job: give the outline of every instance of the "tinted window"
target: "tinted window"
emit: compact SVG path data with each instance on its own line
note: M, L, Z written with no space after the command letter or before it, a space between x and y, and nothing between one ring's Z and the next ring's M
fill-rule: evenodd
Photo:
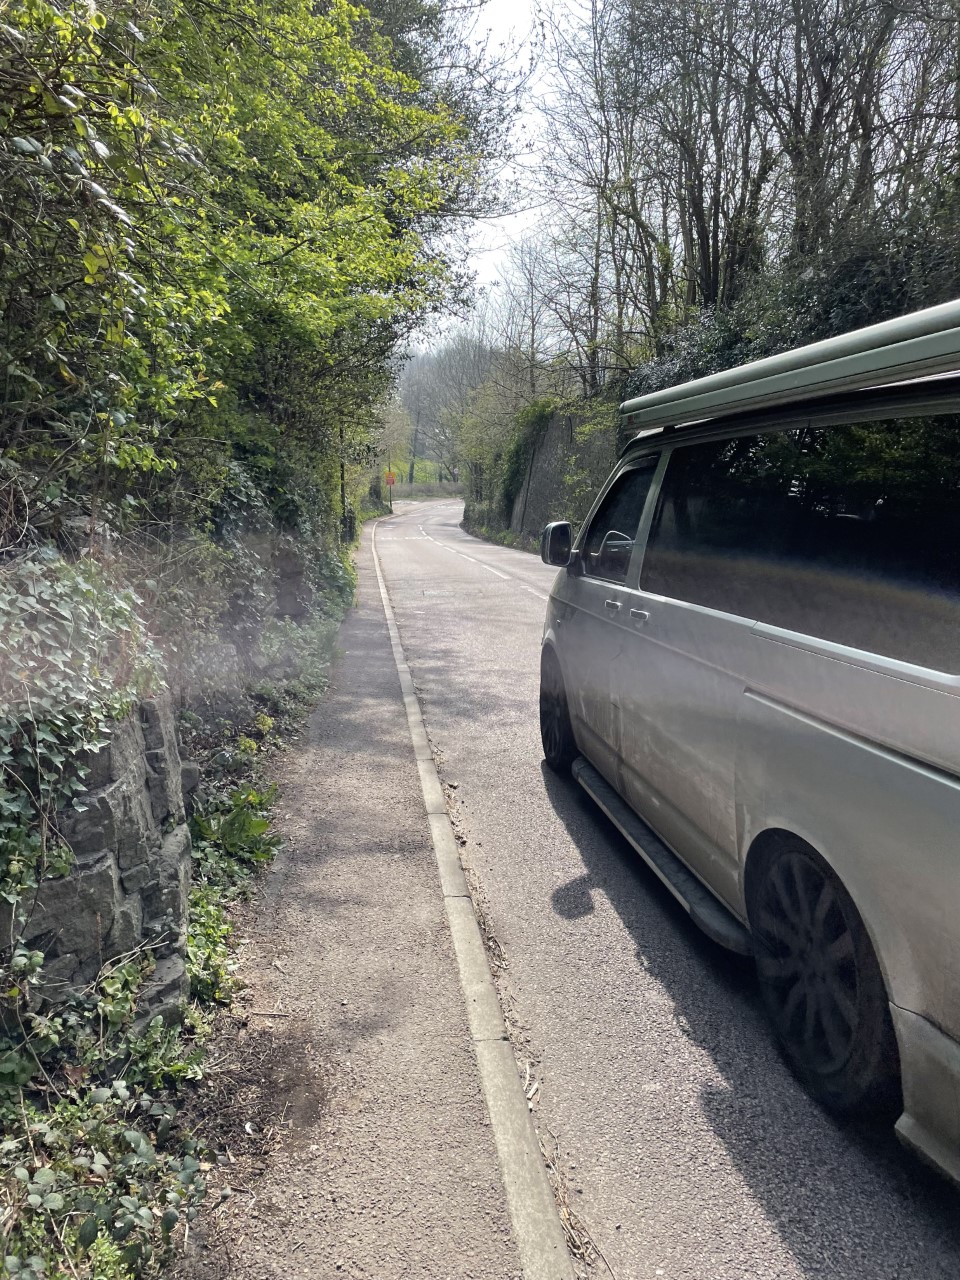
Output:
M621 584L625 580L645 501L657 462L657 458L651 458L619 476L604 498L591 523L582 547L582 560L585 574Z
M794 430L676 448L667 469L640 578L642 588L938 670L960 670L960 416L938 416Z

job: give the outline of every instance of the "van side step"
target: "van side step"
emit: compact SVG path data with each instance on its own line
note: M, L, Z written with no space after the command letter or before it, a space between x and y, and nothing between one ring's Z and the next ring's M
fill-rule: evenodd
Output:
M705 934L721 946L743 955L753 955L753 948L749 932L632 810L596 769L580 755L571 766L573 777L603 811L688 912L692 919Z

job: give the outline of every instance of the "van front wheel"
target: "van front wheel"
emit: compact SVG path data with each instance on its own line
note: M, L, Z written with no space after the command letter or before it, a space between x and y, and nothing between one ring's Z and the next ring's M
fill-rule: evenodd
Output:
M558 659L548 647L542 655L539 706L540 729L545 761L550 769L561 774L567 772L578 754L572 728L562 674Z
M840 1115L860 1114L895 1107L899 1093L899 1069L897 1049L884 982L868 934L849 894L821 857L801 840L784 835L760 854L761 862L748 881L748 912L754 939L760 991L787 1061L806 1088L827 1108Z

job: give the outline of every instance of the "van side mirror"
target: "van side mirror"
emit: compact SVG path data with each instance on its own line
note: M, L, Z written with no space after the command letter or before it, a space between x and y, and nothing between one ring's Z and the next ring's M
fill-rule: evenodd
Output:
M541 533L540 552L542 561L546 564L557 567L565 567L570 563L573 544L573 531L570 522L562 521L548 524Z

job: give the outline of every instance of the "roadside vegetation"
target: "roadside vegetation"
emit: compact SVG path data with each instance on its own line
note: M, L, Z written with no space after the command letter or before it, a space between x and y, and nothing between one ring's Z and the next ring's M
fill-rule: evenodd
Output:
M468 525L494 533L510 524L517 451L526 447L529 407L549 400L574 419L567 475L556 487L556 517L579 519L616 453L618 401L960 296L960 115L957 108L958 27L955 9L942 2L906 7L796 0L785 6L758 0L688 5L597 0L560 5L544 19L539 102L530 130L535 155L524 169L536 218L514 246L504 276L463 329L416 357L405 371L400 397L411 424L464 483Z
M353 594L350 549L360 517L382 507L378 486L384 413L398 358L415 329L440 308L468 298L452 231L489 204L487 172L507 129L510 96L498 70L444 5L414 3L372 12L338 0L316 7L305 0L147 1L6 0L0 4L0 781L0 1260L4 1276L116 1280L158 1273L204 1196L204 1157L178 1120L180 1091L201 1074L210 1011L232 992L229 909L277 849L265 761L322 691L338 623ZM174 696L183 756L201 766L190 818L193 867L187 958L191 996L178 1021L145 1018L138 999L155 963L148 946L108 958L93 983L62 1000L45 984L43 952L24 945L23 932L44 881L69 873L73 857L59 818L82 803L93 757L144 695Z
M251 894L257 872L273 859L281 841L270 825L276 789L268 779L270 757L295 730L324 687L343 601L323 619L297 628L299 658L295 675L245 691L244 716L212 722L184 709L179 730L184 748L200 766L202 781L191 806L192 870L186 959L191 991L178 1023L143 1016L137 1000L153 963L147 947L108 962L90 987L51 1007L28 999L30 982L42 979L43 955L19 947L10 966L19 989L5 991L4 1033L0 1039L0 1171L5 1176L2 1200L5 1274L21 1277L89 1276L109 1280L156 1273L168 1260L205 1199L206 1154L180 1118L185 1090L203 1077L205 1043L216 1007L228 1004L234 991L231 906Z
M250 893L258 870L272 859L280 842L270 823L275 790L268 778L270 757L289 737L324 689L340 617L352 597L353 577L347 566L299 622L265 618L255 648L262 672L217 709L201 700L180 712L179 735L184 755L199 765L200 783L191 800L192 869L186 959L190 990L178 1020L144 1014L139 997L155 966L148 945L110 958L87 988L49 999L43 954L19 941L44 879L69 872L71 852L58 835L58 814L83 801L89 760L110 736L112 724L164 680L163 650L137 614L143 601L93 555L73 562L45 552L11 561L4 576L1 680L5 702L0 754L4 769L0 824L4 863L0 887L9 932L0 1013L0 1201L4 1274L29 1279L80 1275L108 1280L155 1274L168 1261L205 1197L206 1156L179 1118L185 1089L201 1079L212 1012L234 994L230 906Z

